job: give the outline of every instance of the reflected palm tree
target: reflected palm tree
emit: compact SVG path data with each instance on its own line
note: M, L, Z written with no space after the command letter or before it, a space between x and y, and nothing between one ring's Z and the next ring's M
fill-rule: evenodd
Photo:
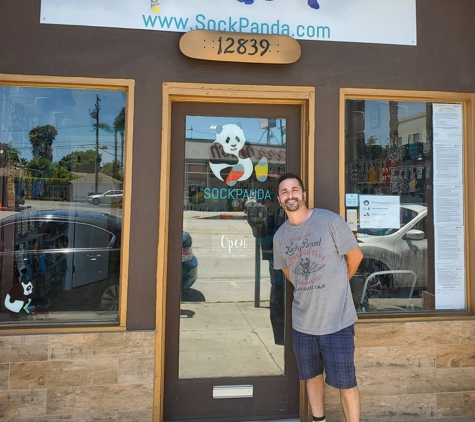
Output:
M398 130L399 126L398 109L398 101L389 101L389 137L390 141L392 139L395 145L398 145Z
M114 162L113 177L117 179L119 169L117 169L118 157L117 158L118 144L118 134L120 134L121 141L120 156L120 170L123 171L123 151L125 131L125 107L123 107L117 116L114 121L114 129L113 127L114 135L114 139L115 151Z
M57 129L53 126L48 124L43 126L37 126L30 130L29 135L29 140L32 146L32 152L34 158L43 158L52 161L53 159L52 144L58 134Z

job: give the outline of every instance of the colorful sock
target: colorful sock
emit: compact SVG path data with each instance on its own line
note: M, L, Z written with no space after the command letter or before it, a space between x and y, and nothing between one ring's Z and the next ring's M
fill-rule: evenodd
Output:
M319 417L315 417L314 415L313 420L315 422L326 422L326 418L325 416Z
M317 1L318 0L308 0L308 4L311 8L318 9L319 9L320 6L319 5Z
M241 164L236 164L232 169L226 179L226 184L231 187L235 185L240 178L244 175L244 166Z
M266 158L267 157L262 157L259 161L257 165L255 167L255 171L256 177L259 182L262 182L266 181L268 174L268 162Z
M28 307L31 301L31 298L28 298L28 302L23 306L23 310L24 309L26 313L29 313L29 311Z
M161 5L161 0L151 0L151 8L154 13L159 13L161 8L160 3Z

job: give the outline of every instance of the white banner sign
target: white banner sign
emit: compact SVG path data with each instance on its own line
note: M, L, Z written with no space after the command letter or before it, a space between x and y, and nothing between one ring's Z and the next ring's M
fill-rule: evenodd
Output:
M387 44L416 45L416 0L272 0L111 0L41 0L41 23L50 24L73 25L181 32L187 32L195 29L266 34L276 34L287 35L297 39Z

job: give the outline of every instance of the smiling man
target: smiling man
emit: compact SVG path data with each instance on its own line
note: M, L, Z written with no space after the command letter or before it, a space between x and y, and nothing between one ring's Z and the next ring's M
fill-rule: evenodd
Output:
M340 390L341 402L347 422L358 422L360 415L359 393L357 388L354 363L354 325L357 317L348 280L354 275L363 257L362 253L352 232L347 224L339 215L327 210L319 209L308 209L305 203L306 194L302 180L296 174L288 173L279 177L278 190L278 199L281 206L285 211L288 219L278 230L274 237L274 269L281 269L294 287L294 297L292 307L293 345L297 361L300 380L306 380L307 391L314 421L326 421L324 407L324 383Z

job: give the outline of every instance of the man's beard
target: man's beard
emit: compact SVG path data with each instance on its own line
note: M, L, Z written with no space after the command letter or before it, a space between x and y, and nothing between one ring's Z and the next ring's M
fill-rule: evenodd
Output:
M284 210L289 212L293 212L296 211L301 208L304 204L304 200L301 198L292 198L282 202L281 205ZM291 201L295 201L290 205L287 203Z

